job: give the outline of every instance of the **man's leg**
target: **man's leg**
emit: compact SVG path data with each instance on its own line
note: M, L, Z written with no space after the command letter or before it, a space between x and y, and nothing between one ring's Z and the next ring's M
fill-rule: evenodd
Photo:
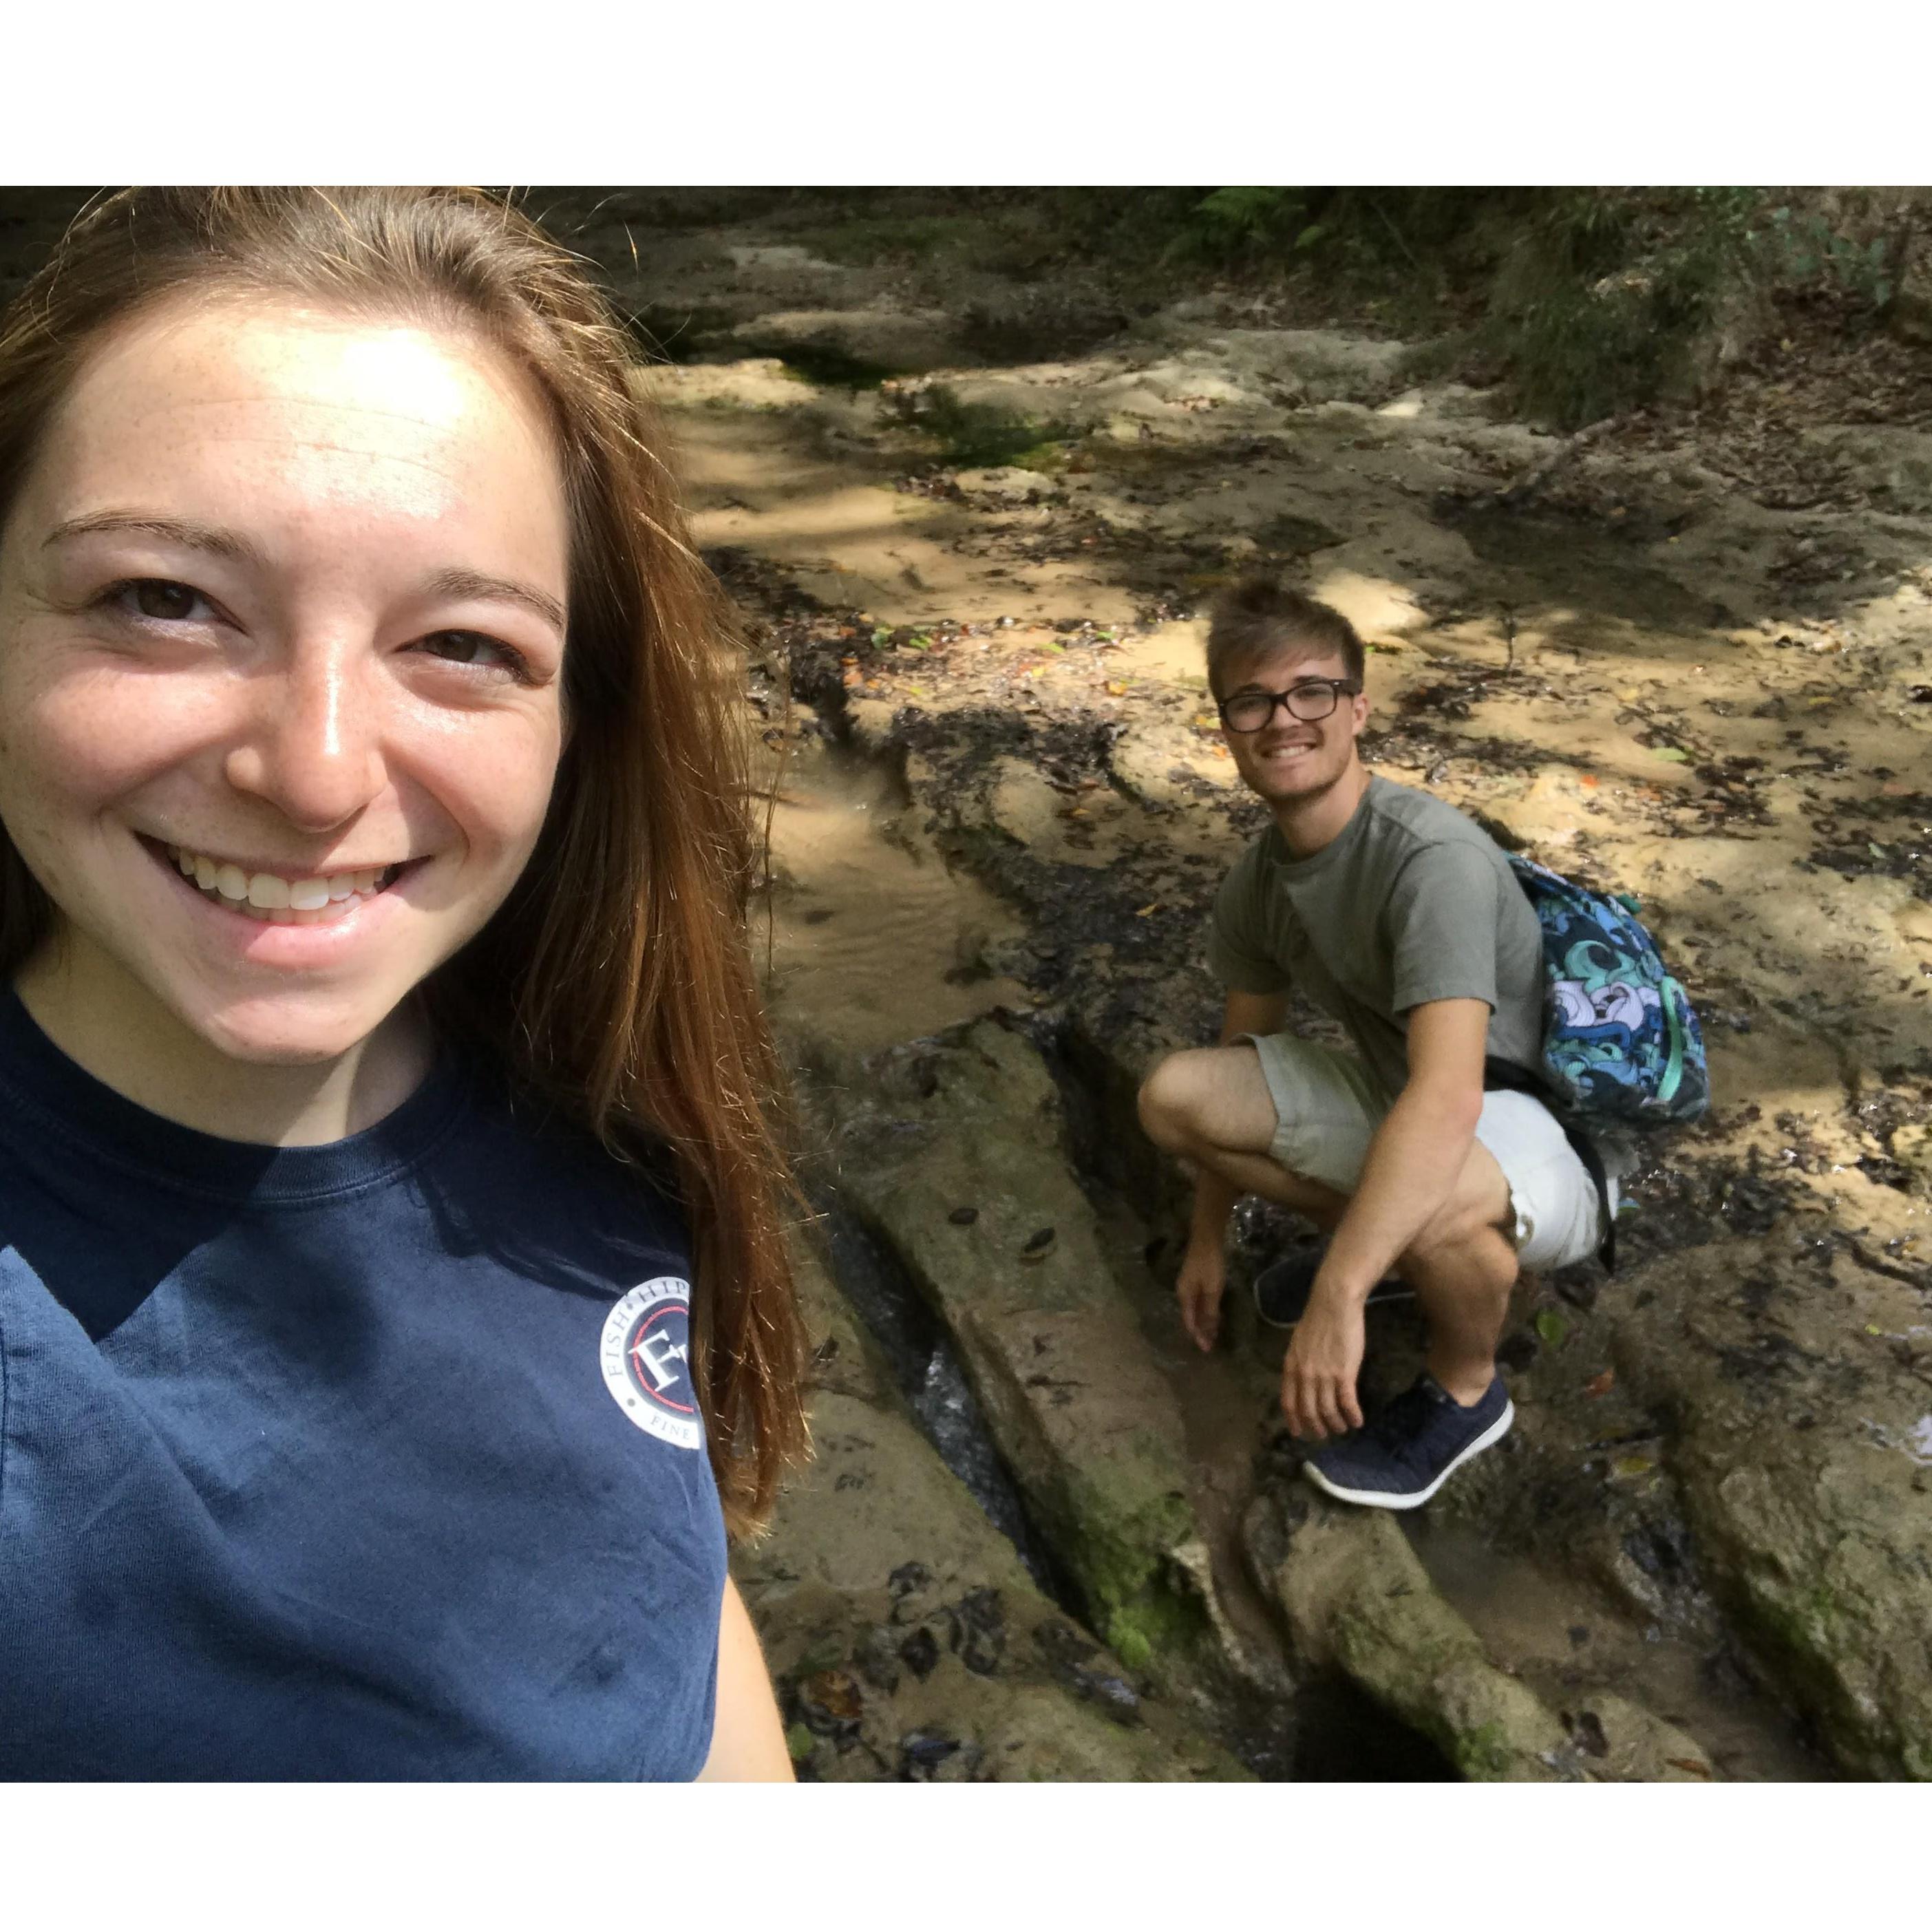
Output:
M1495 1355L1520 1262L1510 1234L1537 1226L1486 1139L1495 1138L1491 1104L1520 1096L1492 1096L1449 1198L1396 1262L1399 1271L1416 1291L1427 1324L1426 1378L1396 1398L1367 1430L1323 1446L1304 1466L1311 1480L1333 1496L1352 1503L1407 1509L1425 1502L1456 1468L1508 1432L1514 1412L1496 1372ZM1346 1211L1376 1118L1371 1097L1351 1087L1358 1074L1334 1054L1270 1038L1258 1049L1244 1044L1176 1055L1157 1068L1142 1092L1142 1118L1152 1139L1231 1189L1255 1192L1306 1214L1331 1230ZM1499 1143L1510 1175L1521 1180L1541 1173L1513 1140ZM1305 1164L1330 1177L1325 1182L1293 1170Z
M1280 1126L1276 1108L1253 1046L1244 1042L1229 1046L1184 1051L1171 1055L1156 1067L1140 1090L1139 1111L1142 1126L1153 1142L1192 1166L1212 1172L1243 1193L1252 1193L1305 1215L1325 1230L1332 1230L1348 1205L1348 1196L1324 1184L1292 1173L1269 1153Z
M1496 1376L1495 1352L1518 1270L1517 1257L1502 1231L1509 1223L1511 1190L1493 1154L1480 1141L1473 1144L1449 1202L1396 1262L1396 1271L1416 1292L1430 1330L1426 1367L1437 1382L1464 1406L1478 1401ZM1141 1119L1151 1140L1183 1160L1216 1174L1233 1186L1297 1210L1331 1232L1348 1205L1349 1193L1290 1171L1269 1153L1280 1128L1277 1107L1251 1044L1177 1052L1159 1064L1141 1091Z
M1518 1256L1502 1230L1510 1223L1510 1190L1493 1154L1479 1141L1473 1144L1450 1201L1396 1263L1397 1271L1414 1289L1429 1327L1426 1366L1434 1379L1462 1406L1473 1406L1487 1392L1496 1374L1496 1350L1507 1316L1509 1297L1519 1271Z
M1494 1374L1494 1348L1505 1318L1509 1294L1521 1267L1545 1271L1585 1259L1594 1253L1603 1234L1603 1205L1594 1181L1552 1115L1533 1096L1505 1090L1486 1095L1474 1144L1451 1201L1398 1264L1422 1302L1430 1324L1430 1371L1465 1406L1478 1400Z

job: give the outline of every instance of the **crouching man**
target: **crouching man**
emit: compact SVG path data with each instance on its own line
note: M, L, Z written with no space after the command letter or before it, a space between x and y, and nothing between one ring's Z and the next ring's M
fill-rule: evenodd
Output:
M1518 1268L1550 1269L1589 1256L1603 1238L1605 1202L1555 1118L1528 1093L1486 1090L1486 1058L1532 1070L1540 1060L1544 980L1538 920L1496 844L1454 807L1368 772L1356 745L1368 713L1361 642L1340 613L1292 591L1254 580L1228 592L1213 615L1207 673L1235 767L1274 820L1232 868L1214 903L1208 958L1228 992L1220 1046L1174 1054L1156 1066L1139 1096L1145 1130L1197 1175L1190 1237L1177 1285L1183 1321L1197 1346L1210 1348L1218 1333L1230 1208L1250 1192L1305 1214L1328 1234L1319 1255L1276 1263L1256 1283L1261 1316L1294 1332L1282 1368L1281 1407L1294 1433L1320 1442L1306 1473L1329 1494L1357 1503L1408 1508L1426 1502L1453 1469L1506 1434L1514 1413L1494 1358ZM1426 1372L1365 1426L1357 1396L1367 1301L1412 1292L1428 1325ZM1291 986L1344 1024L1357 1052L1334 1052L1283 1030Z

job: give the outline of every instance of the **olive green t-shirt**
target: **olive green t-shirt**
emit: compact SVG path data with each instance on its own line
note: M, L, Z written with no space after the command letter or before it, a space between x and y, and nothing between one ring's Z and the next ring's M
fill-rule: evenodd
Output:
M1392 1100L1408 1079L1406 1013L1416 1005L1449 998L1480 998L1491 1006L1488 1053L1534 1070L1541 1057L1544 979L1540 923L1499 848L1466 815L1433 796L1375 776L1347 826L1326 846L1306 859L1292 859L1278 830L1271 825L1238 860L1217 893L1208 952L1211 970L1229 989L1262 994L1294 987L1347 1028L1376 1082Z

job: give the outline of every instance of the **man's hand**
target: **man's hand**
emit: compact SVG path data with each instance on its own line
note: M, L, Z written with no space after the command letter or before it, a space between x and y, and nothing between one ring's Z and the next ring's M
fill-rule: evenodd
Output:
M1360 1304L1324 1290L1318 1280L1304 1316L1296 1329L1282 1366L1282 1408L1292 1434L1322 1439L1362 1426L1362 1417L1355 1390L1364 1347L1364 1316Z
M1218 1335L1226 1275L1225 1252L1218 1244L1190 1243L1184 1256L1175 1288L1184 1326L1198 1348L1204 1352L1212 1349Z

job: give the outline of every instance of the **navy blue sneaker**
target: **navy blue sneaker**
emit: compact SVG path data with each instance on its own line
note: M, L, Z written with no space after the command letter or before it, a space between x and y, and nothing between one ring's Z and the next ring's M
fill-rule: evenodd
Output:
M1426 1373L1368 1421L1364 1428L1317 1450L1304 1466L1307 1478L1333 1497L1353 1503L1398 1509L1414 1508L1429 1501L1454 1468L1503 1438L1512 1424L1514 1411L1499 1376L1474 1407L1463 1408Z
M1305 1314L1316 1274L1327 1250L1324 1246L1294 1251L1269 1264L1256 1276L1252 1288L1258 1316L1263 1322L1280 1329L1293 1329ZM1374 1286L1366 1299L1370 1305L1414 1298L1414 1290L1397 1277L1390 1274Z

